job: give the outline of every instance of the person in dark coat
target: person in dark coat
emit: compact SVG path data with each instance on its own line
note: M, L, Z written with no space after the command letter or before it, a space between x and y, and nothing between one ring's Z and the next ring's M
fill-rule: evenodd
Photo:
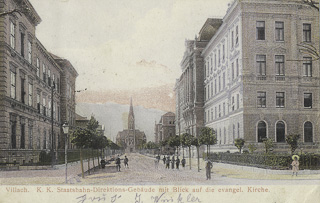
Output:
M163 159L162 159L164 164L166 164L166 157L164 155Z
M179 157L177 157L176 162L176 169L179 169L180 160Z
M206 164L206 168L205 166L206 170L206 176L207 180L210 180L211 178L211 169L213 166L211 161L209 159Z
M185 168L186 161L184 157L181 162L183 168Z
M170 167L170 160L169 155L166 159L166 169L169 169Z
M121 165L120 167L121 161L119 155L118 158L117 157L116 162L117 170L120 172Z
M127 169L128 167L128 159L125 155L124 164Z
M173 155L171 162L171 166L173 170L174 169L175 159Z

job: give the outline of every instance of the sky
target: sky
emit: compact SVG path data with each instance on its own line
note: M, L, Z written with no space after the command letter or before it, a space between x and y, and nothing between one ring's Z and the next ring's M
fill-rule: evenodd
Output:
M36 28L36 36L49 51L70 61L79 73L76 84L76 90L86 89L97 92L142 90L146 88L155 88L166 85L171 85L173 90L175 81L181 74L180 63L184 53L186 39L194 39L207 19L211 17L224 17L229 1L221 0L117 0L29 0L43 21ZM171 98L172 93L168 93Z

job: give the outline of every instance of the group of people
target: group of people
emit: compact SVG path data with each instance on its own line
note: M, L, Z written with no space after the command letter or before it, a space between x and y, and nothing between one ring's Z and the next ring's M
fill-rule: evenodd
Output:
M171 160L169 154L166 158L165 154L163 158L162 161L163 159L163 164L165 165L166 169L170 169L170 165L171 163L171 168L174 169L174 168L179 169L180 164L181 162L181 164L184 169L186 162L186 160L184 158L180 161L179 157L175 158L175 156L172 156ZM160 161L160 155L159 155L157 156L156 157L158 164Z
M121 169L120 171L121 165L121 160L119 154L116 160L117 171L119 171L120 173ZM128 161L129 161L126 155L124 159L123 158L124 163L124 167L126 168L130 168L128 166Z

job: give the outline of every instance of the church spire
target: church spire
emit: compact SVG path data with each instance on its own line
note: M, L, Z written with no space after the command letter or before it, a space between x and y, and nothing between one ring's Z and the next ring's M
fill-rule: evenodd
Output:
M128 129L131 130L129 129L133 130L134 128L134 124L135 122L133 109L132 100L132 96L130 99L130 108L128 118Z

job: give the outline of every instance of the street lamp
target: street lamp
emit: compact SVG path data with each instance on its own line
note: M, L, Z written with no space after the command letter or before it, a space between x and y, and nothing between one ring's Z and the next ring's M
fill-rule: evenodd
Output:
M65 182L68 183L67 178L67 156L68 140L68 136L69 126L67 122L65 122L62 126L63 131L65 135Z

